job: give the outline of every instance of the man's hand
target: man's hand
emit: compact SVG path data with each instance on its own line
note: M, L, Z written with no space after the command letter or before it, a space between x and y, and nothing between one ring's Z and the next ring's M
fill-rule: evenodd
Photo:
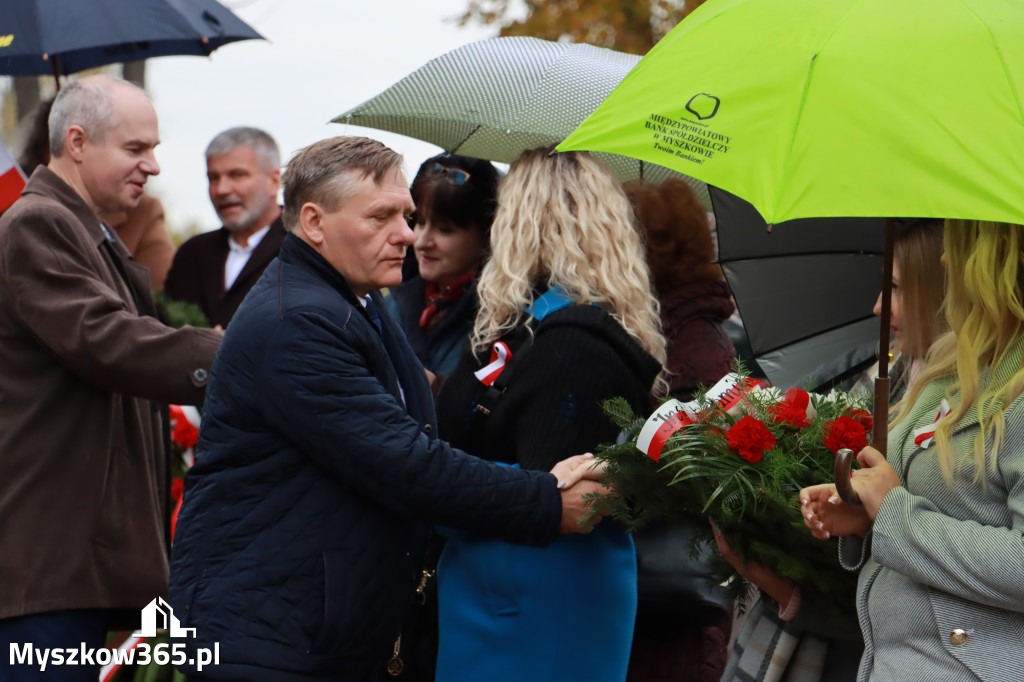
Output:
M599 481L603 479L605 470L605 463L597 461L593 454L588 452L570 457L557 463L550 471L558 480L560 489L570 488L581 480Z
M598 507L592 507L594 500L583 497L593 494L607 494L609 489L595 481L587 480L582 480L570 487L562 487L560 492L562 504L562 516L560 529L564 533L589 533L593 528L608 513ZM587 519L587 527L580 524L582 519Z

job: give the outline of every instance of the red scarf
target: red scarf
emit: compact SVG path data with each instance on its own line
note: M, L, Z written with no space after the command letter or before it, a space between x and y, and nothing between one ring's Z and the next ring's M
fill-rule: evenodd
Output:
M424 329L428 327L437 314L447 307L453 302L460 299L477 274L474 268L448 285L443 285L432 282L426 282L425 299L426 306L422 312L419 321L419 326Z

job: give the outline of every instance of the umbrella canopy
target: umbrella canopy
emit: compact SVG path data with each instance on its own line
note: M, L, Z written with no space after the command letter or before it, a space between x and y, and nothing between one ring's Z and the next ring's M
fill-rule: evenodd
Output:
M879 319L871 313L881 285L885 220L872 218L809 218L781 223L768 233L766 223L750 203L718 188L710 187L710 196L715 212L718 238L719 260L733 293L756 362L775 386L798 386L818 367L853 348L868 345L873 350L879 334Z
M1024 223L1021 180L1024 175L1024 16L1019 3L989 0L709 0L654 47L604 103L559 148L588 149L626 155L663 165L724 188L750 202L772 224L795 218L833 216L900 216L983 219Z
M436 58L371 99L337 116L333 121L395 132L432 143L451 153L501 162L513 162L523 150L560 143L591 113L639 61L640 57L583 44L559 43L526 37L503 37L471 43ZM659 166L629 158L601 154L597 156L621 179L643 178L656 182L676 173ZM710 205L704 183L691 182L706 206Z
M1020 200L1020 178L1024 176L1024 113L1019 96L1024 90L1024 18L1018 3L989 0L710 0L679 24L641 62L596 111L558 148L607 151L663 164L730 191L753 204L770 225L795 218L833 216L901 216L980 219L1024 224L1024 204ZM885 363L881 363L875 406L875 444L884 448L888 387ZM887 353L892 229L887 229L880 350Z
M172 55L208 55L222 45L239 40L263 38L259 34L221 4L213 0L4 0L0 5L0 75L65 75L108 64Z

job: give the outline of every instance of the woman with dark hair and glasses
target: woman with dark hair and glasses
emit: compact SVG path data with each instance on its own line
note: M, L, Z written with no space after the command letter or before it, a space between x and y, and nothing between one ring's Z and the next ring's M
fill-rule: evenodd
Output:
M445 153L431 158L422 164L411 186L411 194L416 206L414 218L416 273L390 292L386 300L388 311L402 326L411 346L436 384L454 368L471 332L477 309L475 279L486 255L490 229L496 207L496 197L499 173L490 162Z

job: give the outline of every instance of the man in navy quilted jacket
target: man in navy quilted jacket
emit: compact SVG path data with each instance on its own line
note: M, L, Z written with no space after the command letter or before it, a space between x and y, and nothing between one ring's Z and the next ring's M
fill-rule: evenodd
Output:
M251 681L378 680L396 640L419 573L430 524L436 524L540 546L563 532L582 532L583 495L603 489L588 479L560 490L555 475L493 465L458 451L438 439L428 378L399 330L381 308L380 288L399 284L406 250L415 238L406 221L414 208L397 153L367 138L340 137L315 143L295 155L283 177L287 234L278 259L272 262L237 311L213 366L194 467L189 472L172 555L170 598L176 617L196 634L185 638L189 678ZM218 664L197 669L203 648L218 651Z

